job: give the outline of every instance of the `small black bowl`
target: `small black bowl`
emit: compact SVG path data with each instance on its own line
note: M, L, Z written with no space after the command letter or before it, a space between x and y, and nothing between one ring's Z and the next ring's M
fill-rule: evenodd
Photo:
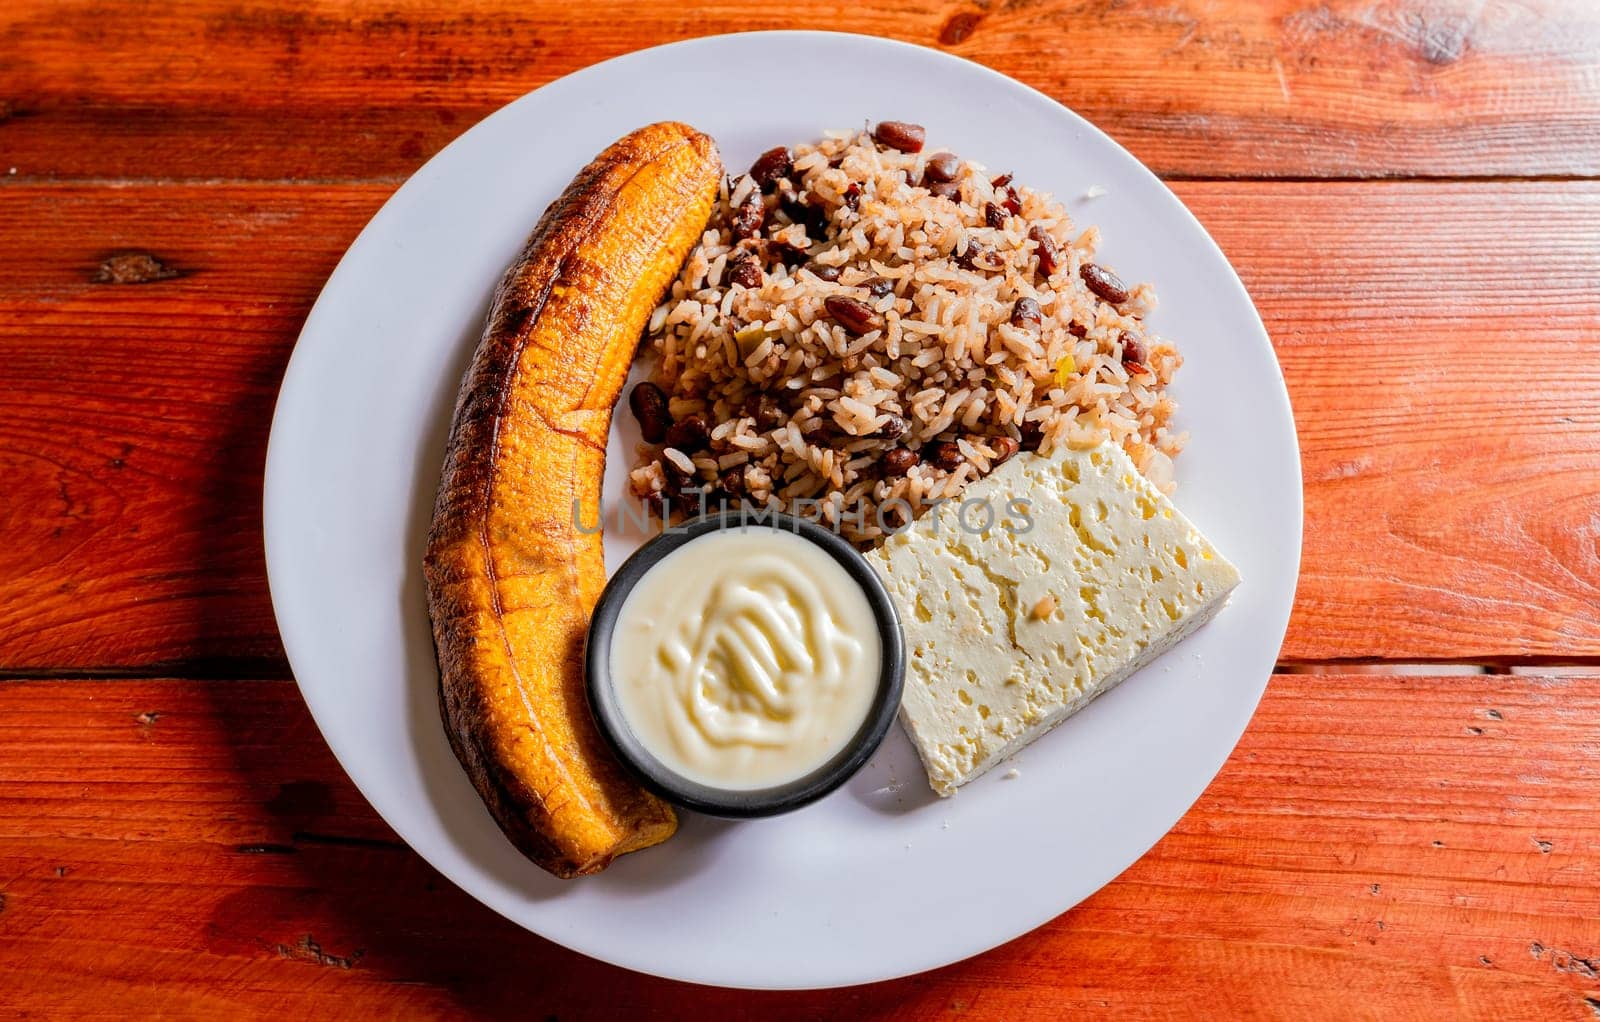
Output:
M646 787L671 803L709 815L734 818L767 816L792 811L817 800L838 788L868 760L886 735L901 701L905 654L902 627L891 596L875 571L847 541L822 526L785 514L730 510L697 519L656 536L634 553L610 579L592 615L584 655L588 702L599 731L618 757L635 772ZM710 532L739 528L780 530L793 533L825 550L859 584L874 614L882 648L878 687L871 709L854 736L833 758L807 775L783 784L759 789L733 790L707 785L684 777L653 756L635 736L616 701L610 662L611 639L620 610L636 583L669 553Z

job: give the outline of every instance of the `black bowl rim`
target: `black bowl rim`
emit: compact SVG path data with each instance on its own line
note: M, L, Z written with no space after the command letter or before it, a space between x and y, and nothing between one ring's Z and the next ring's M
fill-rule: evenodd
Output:
M608 746L651 792L679 806L709 815L742 818L768 816L793 811L818 800L842 786L877 750L897 714L902 696L905 659L904 638L899 614L884 582L859 551L839 535L815 523L785 513L745 509L705 515L656 535L631 555L607 583L591 618L584 650L585 688L592 717ZM638 581L668 554L709 533L733 529L764 529L788 531L821 547L860 585L873 612L880 639L881 659L877 690L872 707L855 734L830 761L794 781L758 789L727 789L696 782L677 773L655 758L633 733L615 699L609 652L620 609Z

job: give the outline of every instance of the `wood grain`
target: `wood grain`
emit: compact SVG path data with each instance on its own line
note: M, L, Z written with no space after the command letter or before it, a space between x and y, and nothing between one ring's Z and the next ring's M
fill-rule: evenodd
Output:
M1591 795L1600 781L1600 680L1489 676L1432 679L1357 675L1276 677L1244 740L1200 802L1150 854L1080 907L1005 947L932 974L838 992L752 995L684 986L621 972L524 934L445 883L385 829L334 765L288 682L16 682L0 684L0 710L11 738L0 746L0 1007L0 1011L132 1013L507 1014L537 1018L695 1017L798 1018L1058 1017L1074 1009L1108 1009L1157 1017L1191 1017L1197 1004L1222 1017L1428 1017L1589 1019L1600 990L1600 830Z
M1195 0L945 0L938 2L806 0L762 7L728 0L702 4L481 0L467 8L446 0L391 0L353 4L177 0L131 15L106 0L11 0L0 14L0 173L15 165L20 177L338 179L403 177L467 126L526 91L605 58L679 39L746 29L825 28L889 36L967 56L1042 90L1099 124L1161 174L1197 176L1575 175L1600 173L1600 80L1592 71L1600 45L1600 9L1585 1L1293 0L1224 4ZM805 88L797 68L760 83L729 83L729 87Z
M1296 408L1306 478L1306 542L1299 598L1284 653L1286 660L1591 658L1600 653L1600 184L1279 184L1185 183L1179 189L1240 270L1274 337ZM0 219L35 226L28 234L0 231L0 474L10 486L0 525L0 671L187 666L197 672L226 657L230 674L282 671L259 551L260 475L274 394L300 321L344 247L389 192L381 184L322 188L242 186L35 186L0 189Z
M282 672L282 653L267 597L261 539L261 480L273 402L295 336L322 278L388 189L337 190L321 197L295 188L118 190L89 188L4 191L0 213L32 229L0 233L0 468L9 493L0 506L0 667L112 669L170 661L227 660L230 673Z
M1295 614L1283 655L1289 659L1470 659L1487 662L1527 656L1588 657L1600 653L1600 242L1600 192L1592 186L1495 187L1393 184L1382 186L1311 186L1258 193L1246 186L1184 186L1179 189L1237 267L1274 340L1295 409L1306 486L1305 552Z

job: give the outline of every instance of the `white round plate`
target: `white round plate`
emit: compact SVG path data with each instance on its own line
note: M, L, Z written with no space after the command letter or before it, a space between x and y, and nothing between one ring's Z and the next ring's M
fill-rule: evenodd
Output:
M531 931L600 959L658 975L725 986L791 988L856 984L938 967L1025 933L1089 896L1140 857L1182 816L1222 765L1250 718L1274 665L1290 611L1301 545L1301 486L1296 439L1282 376L1260 321L1235 273L1199 224L1150 172L1093 126L1038 92L975 64L930 50L858 35L777 32L706 38L636 53L579 72L523 97L477 125L420 169L377 214L339 263L303 329L277 403L266 473L265 534L272 598L293 671L318 725L349 776L398 834L454 883ZM713 136L730 168L745 168L759 151L882 118L922 122L931 142L1058 195L1078 222L1102 225L1103 259L1127 279L1154 282L1162 302L1153 327L1176 340L1187 361L1173 389L1192 444L1177 462L1178 504L1240 568L1245 581L1214 623L1019 755L1016 779L997 769L946 801L933 796L899 727L854 781L818 804L785 817L737 824L690 817L668 844L623 858L597 877L557 881L523 858L499 833L448 747L438 716L436 667L419 568L458 381L475 345L492 287L548 204L587 161L618 137L653 120L682 119ZM614 436L606 488L618 492L628 451Z

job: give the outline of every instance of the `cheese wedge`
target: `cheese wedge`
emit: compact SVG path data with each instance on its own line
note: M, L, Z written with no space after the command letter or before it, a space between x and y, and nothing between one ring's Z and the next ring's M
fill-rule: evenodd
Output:
M1076 712L1209 620L1240 581L1239 574L1157 488L1140 475L1122 448L1108 443L1092 450L1018 456L868 555L899 602L909 660L900 720L914 741L935 791L946 797Z

